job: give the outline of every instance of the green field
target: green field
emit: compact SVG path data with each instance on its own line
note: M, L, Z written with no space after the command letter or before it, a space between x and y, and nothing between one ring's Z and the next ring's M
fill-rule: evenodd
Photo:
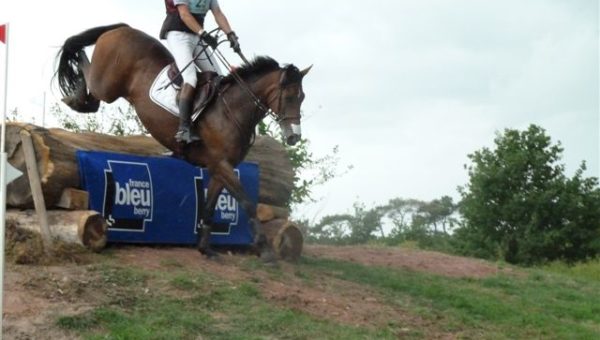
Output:
M107 298L93 309L77 315L57 315L56 325L70 334L89 339L382 339L409 338L528 339L534 338L555 339L597 339L600 334L600 262L570 267L557 264L538 269L514 269L509 272L481 279L469 278L453 278L401 269L393 269L306 256L299 263L280 269L266 269L255 259L246 257L233 264L223 265L235 266L254 280L229 280L209 271L193 271L174 260L163 264L164 270L145 271L124 266L109 258L100 265L91 266L88 270L104 280L94 289L106 292ZM319 317L301 308L291 308L268 300L262 287L265 281L283 283L300 282L313 290L316 282L342 282L374 292L378 296L382 308L389 308L407 313L409 317L402 320L389 319L385 324L350 325L332 318Z

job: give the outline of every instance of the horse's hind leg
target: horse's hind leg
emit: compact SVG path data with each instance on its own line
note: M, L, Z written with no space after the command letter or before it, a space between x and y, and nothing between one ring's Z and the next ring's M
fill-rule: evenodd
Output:
M88 93L88 85L90 81L88 76L91 65L87 56L85 53L81 53L78 62L79 67L84 76L85 77L80 78L77 89L75 93L62 99L62 101L74 110L81 113L89 113L98 112L100 101Z

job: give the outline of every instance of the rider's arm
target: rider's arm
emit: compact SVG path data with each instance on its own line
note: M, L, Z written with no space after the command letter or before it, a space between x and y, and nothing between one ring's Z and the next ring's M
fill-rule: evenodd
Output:
M178 12L181 19L189 29L200 34L204 31L204 29L196 20L192 15L187 5L179 4L178 3L177 8Z
M212 7L211 10L217 24L221 30L222 30L227 34L231 32L232 30L228 21L228 20L218 5Z

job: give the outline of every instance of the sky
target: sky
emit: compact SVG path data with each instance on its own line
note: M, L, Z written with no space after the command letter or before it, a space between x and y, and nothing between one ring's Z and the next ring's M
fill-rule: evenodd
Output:
M446 195L459 199L457 187L469 182L464 165L470 163L467 155L484 147L493 147L495 134L506 129L525 129L531 124L541 125L556 143L560 140L564 149L562 162L570 176L585 159L588 169L584 176L599 176L600 141L599 96L599 0L376 0L367 2L354 0L306 1L269 0L220 0L221 7L238 35L245 56L268 55L282 63L293 63L300 68L315 65L304 81L303 132L315 157L331 154L334 147L339 146L338 176L312 191L317 201L297 207L293 215L315 221L326 215L351 212L354 203L360 202L370 207L398 197L431 200ZM59 91L50 87L55 55L66 38L92 27L123 21L157 38L164 15L163 1L116 0L3 1L0 7L0 22L11 22L8 98L8 110L17 108L28 121L41 125L46 92L46 107L60 100ZM214 20L209 15L205 27L215 28ZM240 63L238 59L227 49L228 60ZM48 116L44 122L48 127L55 123Z

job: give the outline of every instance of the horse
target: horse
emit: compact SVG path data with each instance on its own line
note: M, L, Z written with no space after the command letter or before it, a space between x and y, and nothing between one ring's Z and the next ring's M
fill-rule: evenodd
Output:
M170 52L156 39L124 23L92 28L66 39L56 58L58 64L55 75L65 103L74 110L83 113L97 111L101 100L109 104L122 97L132 105L145 128L161 144L194 165L206 167L211 174L202 215L204 221L197 245L199 251L211 259L219 255L210 247L211 222L219 194L225 187L248 214L254 235L253 244L259 255L267 262L275 262L275 257L272 248L268 243L256 215L256 206L248 196L234 172L234 168L244 159L255 136L256 125L268 114L273 115L280 127L287 145L295 145L301 138L301 105L305 96L301 82L312 66L301 71L292 64L281 67L274 59L265 56L256 58L223 78L216 96L193 127L201 138L201 142L184 146L176 141L174 137L178 127L178 118L153 102L149 96L149 90L155 78L165 67L173 62ZM84 48L95 44L91 60L87 57Z

